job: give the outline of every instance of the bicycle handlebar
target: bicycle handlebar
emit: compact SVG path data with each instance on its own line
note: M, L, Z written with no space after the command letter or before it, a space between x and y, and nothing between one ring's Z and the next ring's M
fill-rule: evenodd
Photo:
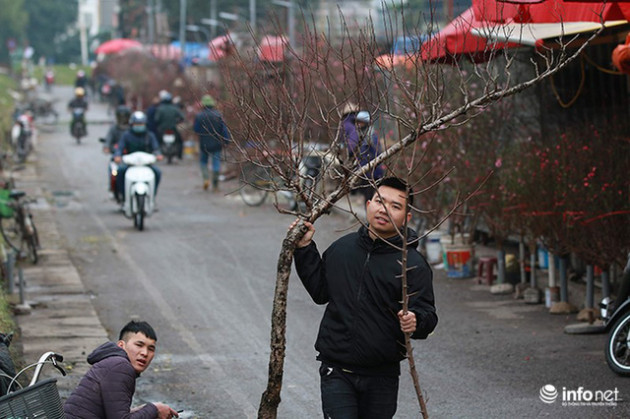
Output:
M66 376L66 371L56 362L63 362L63 356L54 352L45 352L40 358L36 364L36 368L32 378L28 386L35 384L38 379L44 364L50 362L55 368L61 372L62 376Z

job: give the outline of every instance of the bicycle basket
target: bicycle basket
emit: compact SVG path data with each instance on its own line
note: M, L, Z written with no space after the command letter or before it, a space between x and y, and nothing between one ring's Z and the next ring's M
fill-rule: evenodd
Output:
M7 189L0 189L0 217L5 218L12 218L14 213L13 208L9 204L10 200L10 196L11 190Z
M0 419L64 419L65 417L61 400L56 385L57 379L50 378L36 383L33 385L0 397Z

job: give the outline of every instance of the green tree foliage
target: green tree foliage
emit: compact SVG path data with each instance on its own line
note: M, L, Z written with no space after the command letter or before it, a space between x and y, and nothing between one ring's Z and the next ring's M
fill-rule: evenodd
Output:
M20 1L28 16L28 21L26 35L29 43L35 50L35 57L55 55L55 49L54 41L58 36L67 31L69 26L76 24L78 13L78 2L65 0L48 0L44 1ZM13 0L2 0L11 4Z
M14 38L17 44L21 45L24 39L28 17L24 9L25 0L0 0L0 64L9 65L9 56L7 46L7 41Z

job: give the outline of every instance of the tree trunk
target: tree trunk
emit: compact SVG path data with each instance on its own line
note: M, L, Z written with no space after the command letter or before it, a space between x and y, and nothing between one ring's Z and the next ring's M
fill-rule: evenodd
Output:
M281 399L280 392L281 394L283 375L283 368L286 346L286 338L285 334L286 326L286 311L288 287L295 240L291 240L289 233L283 242L277 265L277 271L276 286L274 296L274 303L272 313L272 319L269 367L267 388L263 394L261 400L258 413L258 419L275 419L277 415L277 410Z

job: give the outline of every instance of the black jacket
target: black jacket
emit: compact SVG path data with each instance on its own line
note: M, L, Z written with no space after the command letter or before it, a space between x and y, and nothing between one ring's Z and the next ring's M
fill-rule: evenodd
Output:
M400 371L400 361L405 358L404 336L397 315L401 307L402 288L401 277L401 251L380 239L371 240L366 227L361 227L358 232L349 234L337 240L320 256L314 241L307 247L296 249L294 255L297 272L306 289L317 304L328 304L321 322L315 347L319 354L318 359L329 364L367 375L398 375ZM409 309L415 313L418 327L411 338L424 340L437 324L432 283L432 272L426 260L415 250L417 240L410 243L408 254L408 268L414 267L408 274ZM402 243L400 236L390 240L399 247ZM410 230L410 241L417 236Z

